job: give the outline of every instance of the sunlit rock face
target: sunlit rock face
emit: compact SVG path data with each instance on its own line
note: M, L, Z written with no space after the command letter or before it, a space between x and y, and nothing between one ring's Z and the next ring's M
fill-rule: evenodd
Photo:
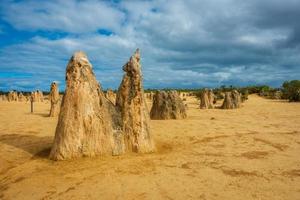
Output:
M186 110L186 108L182 100L176 91L171 91L167 92L163 91L158 91L154 94L153 99L153 104L150 113L151 119L161 120L168 119L183 119L187 117Z
M66 73L66 87L65 94L62 101L54 142L50 154L50 159L57 160L71 159L72 158L86 156L91 157L97 155L112 155L113 149L113 131L111 123L111 119L106 105L104 96L93 72L92 66L89 61L85 53L81 52L76 52L71 58L67 66Z
M123 126L122 127L124 135L125 146L127 151L140 152L152 152L155 150L155 146L153 140L150 130L149 122L150 120L149 114L144 95L144 91L143 87L141 67L140 60L140 55L139 50L135 50L137 51L132 55L127 63L122 67L125 73L122 80L118 90L116 102L117 109L121 112Z
M50 103L51 104L49 116L52 117L56 117L59 113L59 102L60 98L59 95L59 91L58 84L55 82L53 82L52 84L51 82L50 91L49 97Z

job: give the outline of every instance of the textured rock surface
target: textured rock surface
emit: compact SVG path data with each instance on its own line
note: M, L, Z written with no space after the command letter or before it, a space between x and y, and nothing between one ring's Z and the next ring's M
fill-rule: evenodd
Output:
M4 93L3 95L0 95L0 100L3 101L7 101L7 97Z
M26 101L26 97L24 96L22 92L21 91L18 95L18 101L20 101L21 102Z
M37 90L38 101L41 102L45 101L44 100L43 92L39 90Z
M18 95L16 91L10 91L8 94L8 101L18 101Z
M55 82L53 82L52 84L51 82L50 91L49 97L50 103L51 104L49 116L52 117L54 117L58 115L59 111L59 99L60 99L59 95L59 91L58 84Z
M66 87L65 94L63 98L54 140L50 155L50 159L57 160L61 160L84 156L106 155L104 154L112 155L114 143L113 138L113 130L111 122L111 118L108 111L107 103L100 86L96 80L90 63L84 52L76 52L69 61L66 71Z
M152 120L153 119L182 119L187 117L186 110L186 108L183 102L176 91L171 91L167 92L163 91L157 91L154 96L153 99L153 103L150 114Z
M127 151L140 152L152 152L156 149L150 132L149 121L149 114L145 100L143 86L142 81L142 77L140 61L140 54L138 49L130 59L123 67L123 69L125 72L123 79L119 87L117 95L116 104L117 109L121 112L122 121L123 123L122 127L124 134L125 148L126 146Z
M225 95L225 97L223 103L221 107L223 109L235 109L241 107L241 96L238 91L234 90L230 92L226 92Z
M200 109L210 109L214 108L214 103L213 105L214 99L214 95L212 91L207 89L203 89L205 90L201 91L200 96Z
M215 95L213 91L213 90L210 89L208 92L208 96L209 102L210 107L208 108L214 108L215 99Z
M116 94L112 91L114 90L109 89L107 90L105 95L107 99L115 105L116 99Z
M31 93L31 97L34 103L35 102L43 102L44 100L43 92L39 90L37 90L32 92Z

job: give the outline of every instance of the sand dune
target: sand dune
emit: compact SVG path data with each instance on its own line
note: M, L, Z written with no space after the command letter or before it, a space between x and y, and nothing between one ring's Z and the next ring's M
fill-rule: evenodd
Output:
M49 151L54 135L57 118L47 118L51 104L45 102L35 103L35 113L30 115L30 104L19 102L0 102L0 199L6 200L27 199L300 199L300 104L264 99L252 94L242 108L233 110L199 110L199 104L195 98L188 97L188 117L183 120L152 120L151 124L153 133L158 149L157 153L140 155L134 154L112 157L83 158L71 161L65 161L55 162L48 159Z

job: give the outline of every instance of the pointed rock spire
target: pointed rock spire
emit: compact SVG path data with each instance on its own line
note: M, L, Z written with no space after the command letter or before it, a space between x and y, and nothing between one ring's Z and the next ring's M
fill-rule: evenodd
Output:
M138 48L130 58L129 61L122 67L125 72L123 79L119 87L117 96L116 103L117 108L121 111L121 115L123 124L123 129L125 145L128 151L139 152L152 152L155 150L155 146L153 140L150 130L149 123L150 118L144 95L144 92L142 80L142 76L140 60L140 53Z
M79 51L72 56L66 68L66 88L62 103L55 135L54 143L51 150L50 158L54 160L61 160L84 156L91 156L108 154L111 155L113 150L113 132L110 117L107 108L103 102L105 98L92 70L92 66L84 52Z

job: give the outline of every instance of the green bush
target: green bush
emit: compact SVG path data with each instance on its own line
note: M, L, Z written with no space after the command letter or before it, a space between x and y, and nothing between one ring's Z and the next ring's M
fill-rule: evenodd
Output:
M283 98L287 99L291 102L295 102L300 101L300 80L294 80L290 81L285 81L282 86L283 90Z
M242 100L243 102L249 99L248 98L249 93L248 89L244 88L243 87L240 91Z

